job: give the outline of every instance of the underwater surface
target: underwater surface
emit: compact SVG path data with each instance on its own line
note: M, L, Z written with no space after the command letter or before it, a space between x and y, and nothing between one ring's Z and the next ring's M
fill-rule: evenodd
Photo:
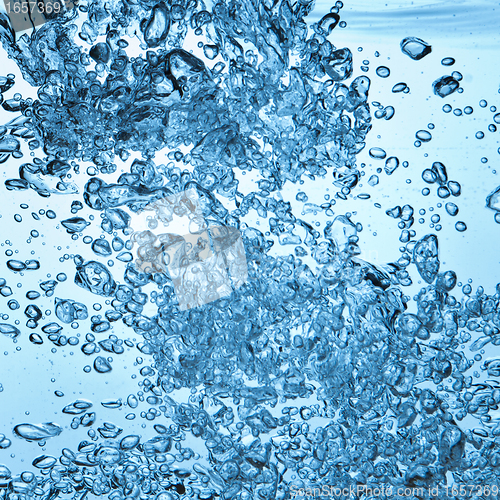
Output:
M498 499L500 483L500 140L499 6L489 2L319 2L279 0L204 1L84 0L55 8L46 0L35 17L14 11L9 3L0 14L1 61L0 86L0 232L0 500L109 498L116 500L347 498L445 498Z

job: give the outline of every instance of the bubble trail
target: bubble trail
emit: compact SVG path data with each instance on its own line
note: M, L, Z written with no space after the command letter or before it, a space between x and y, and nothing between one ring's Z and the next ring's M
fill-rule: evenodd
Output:
M44 353L78 345L74 358L84 376L109 381L126 349L133 349L140 391L99 400L61 400L60 423L19 423L0 436L0 450L13 449L27 442L60 442L61 452L30 457L33 472L12 473L8 465L0 465L1 500L107 497L112 500L288 499L294 491L329 484L348 489L362 483L374 487L445 487L451 477L458 488L474 482L498 487L500 374L499 359L483 360L484 347L500 345L500 283L491 295L458 282L456 272L446 269L437 235L415 230L417 213L438 232L445 217L462 234L470 222L451 220L461 211L447 200L442 215L393 200L384 210L399 229L400 258L384 266L360 259L359 234L363 228L352 213L333 213L349 196L365 204L389 178L394 179L410 166L386 147L365 147L373 125L369 97L372 81L364 74L356 76L351 48L334 46L343 3L339 1L316 24L309 19L314 2L220 1L209 6L197 1L108 3L92 0L48 19L37 31L17 38L8 18L0 13L0 35L4 48L36 91L37 99L6 95L16 83L12 74L0 78L4 111L15 117L0 129L0 162L9 164L6 194L27 197L16 223L31 245L44 239L41 219L55 231L61 241L51 242L64 269L47 268L51 256L16 255L6 239L5 278L0 278L0 293L10 308L0 324L2 339L17 343L29 336L30 347ZM458 201L463 190L452 169L435 157L417 172L438 198ZM179 296L175 273L201 262L210 250L216 255L205 282L186 279L185 296ZM411 65L433 55L429 43L409 35L398 47ZM455 72L427 81L435 96L445 98L461 91L462 74ZM411 94L395 68L378 65L376 81L391 82L391 100ZM102 419L119 412L156 433L151 439ZM375 118L393 119L396 105L373 102ZM244 278L227 291L221 269L236 269ZM409 139L431 144L436 141L427 130L405 130ZM485 200L488 208L500 214L498 187ZM75 448L63 447L65 435L87 433ZM320 199L305 183L329 186L329 194ZM23 288L26 274L38 275L37 285ZM473 367L492 378L479 384ZM364 149L373 165L357 164ZM293 185L293 204L282 195ZM415 282L413 299L403 292ZM456 60L446 56L441 65L452 66ZM185 222L183 237L173 226ZM57 398L65 398L63 391L50 389ZM465 345L476 355L470 360L465 353Z

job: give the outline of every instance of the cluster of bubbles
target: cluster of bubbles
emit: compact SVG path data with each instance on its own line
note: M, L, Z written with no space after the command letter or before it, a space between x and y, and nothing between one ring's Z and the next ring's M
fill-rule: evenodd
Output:
M127 407L127 419L134 419L140 405L150 407L139 414L159 435L146 441L108 422L99 427L91 401L79 399L65 406L61 413L73 416L71 429L88 428L88 438L74 450L65 447L59 456L40 455L31 462L38 472L13 473L0 465L0 500L53 499L62 495L82 500L89 494L113 499L287 499L292 491L327 484L342 488L354 485L419 487L439 484L498 485L500 425L500 359L487 360L479 369L492 379L479 383L470 372L488 344L500 345L500 284L492 295L465 284L458 299L452 293L458 283L455 272L441 270L438 238L432 233L416 239L412 205L386 210L401 230L402 256L384 269L359 258L358 233L362 228L349 214L334 216L332 207L354 193L362 176L355 161L372 126L368 76L354 76L352 52L332 45L342 1L316 23L306 23L313 2L219 1L209 8L199 0L178 0L166 3L91 0L68 11L18 39L5 16L0 18L0 35L5 49L18 65L26 81L38 88L38 99L2 98L3 109L17 116L0 129L0 163L22 158L24 147L32 156L4 186L11 191L33 191L44 198L64 194L72 197L71 216L61 218L51 209L31 213L33 221L59 219L61 235L91 246L92 258L75 253L60 258L73 261L75 292L105 299L108 309L89 318L89 306L74 299L54 296L58 284L67 280L66 273L39 282L39 289L27 292L24 313L31 343L43 347L46 338L57 347L79 345L84 356L95 356L83 371L112 372L113 356L132 348L154 357L154 365L141 368L141 393L102 402L104 409ZM204 218L213 224L235 228L242 234L248 266L248 281L227 297L187 311L179 309L172 282L166 273L144 273L133 264L131 217L152 202L190 188L197 192ZM301 183L304 178L319 182L332 178L337 193L320 206L308 203L306 192L296 195L306 211L322 211L330 218L321 231L297 215L279 193L286 183ZM449 179L445 165L437 161L421 173L423 181L436 185L439 198L460 197L461 184ZM14 437L43 444L64 431L57 423L20 423L13 428ZM8 249L5 271L21 277L42 267L37 259L20 260ZM433 93L443 98L460 89L461 74L454 72L434 80ZM430 44L410 36L401 42L402 53L417 61L431 54ZM386 175L409 164L374 147L368 153L375 160L384 160ZM412 299L401 291L412 283L408 268L413 263L425 285ZM1 278L0 291L12 312L22 308L7 279ZM0 323L0 333L16 340L25 330L19 321ZM53 297L54 322L35 303L42 296ZM500 223L500 186L486 200ZM89 320L91 334L68 336L65 331ZM396 110L377 104L376 118L390 120ZM13 74L0 78L2 96L16 84ZM276 246L293 245L295 251L282 256L272 254ZM415 145L432 140L430 131L418 130ZM82 235L100 220L101 238ZM191 392L188 402L178 402L175 397L183 388ZM445 211L454 218L460 208L448 200ZM118 331L140 336L140 344L120 336ZM397 83L392 92L410 92L407 83ZM390 69L379 65L375 74L387 79ZM166 166L154 160L159 151L170 160ZM1 434L0 448L10 448L12 440ZM238 179L243 174L252 179L254 191ZM80 217L84 204L96 216ZM475 356L471 360L463 353L467 343ZM186 50L193 37L200 40L192 51ZM119 174L119 162L129 164L127 172ZM144 313L146 304L154 305L155 314ZM380 181L374 174L367 183L372 187ZM453 58L444 58L443 67L454 65ZM466 222L458 221L455 229L465 231ZM137 46L133 57L126 52L129 45ZM477 423L460 427L466 417ZM304 262L310 256L317 270Z

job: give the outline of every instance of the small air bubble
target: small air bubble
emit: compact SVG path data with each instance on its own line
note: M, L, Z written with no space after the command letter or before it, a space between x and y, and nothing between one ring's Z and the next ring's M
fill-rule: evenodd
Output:
M429 142L432 138L432 136L428 131L424 130L420 130L416 132L415 137L422 142Z
M441 64L444 66L451 66L455 64L455 59L451 57L446 57L441 60Z
M377 75L382 78L386 78L390 76L390 70L388 67L384 66L379 66L378 68L377 66L376 73Z

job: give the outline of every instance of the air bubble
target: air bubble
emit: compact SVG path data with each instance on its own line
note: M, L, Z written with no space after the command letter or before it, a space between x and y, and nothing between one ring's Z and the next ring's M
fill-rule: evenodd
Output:
M407 84L402 82L400 83L398 83L393 86L392 91L393 93L397 93L402 92L407 88Z
M416 132L415 137L422 142L429 142L432 138L432 136L428 131L424 130L420 130Z
M390 76L390 70L388 67L384 66L379 66L378 68L377 66L376 73L377 75L382 78L386 78Z
M378 147L374 147L369 150L369 154L372 158L377 159L385 159L386 157L386 153L383 149Z

